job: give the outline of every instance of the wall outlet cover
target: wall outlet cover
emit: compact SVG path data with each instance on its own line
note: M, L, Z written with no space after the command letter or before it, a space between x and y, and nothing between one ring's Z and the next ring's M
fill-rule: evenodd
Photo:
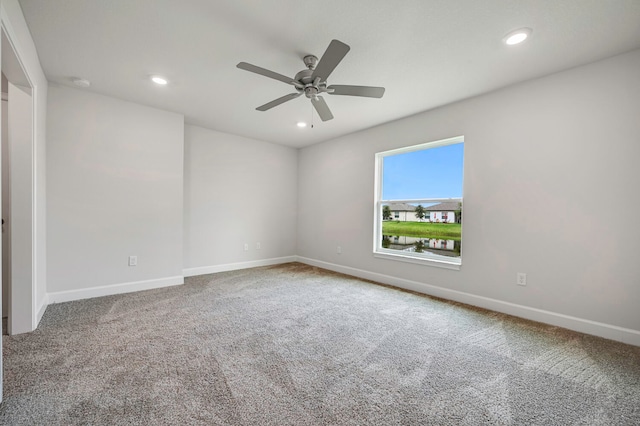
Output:
M517 285L526 286L526 273L517 273L517 282L516 280Z

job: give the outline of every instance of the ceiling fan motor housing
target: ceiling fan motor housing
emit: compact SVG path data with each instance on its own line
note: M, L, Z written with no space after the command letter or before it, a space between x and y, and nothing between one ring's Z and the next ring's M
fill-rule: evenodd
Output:
M314 70L310 69L306 69L299 72L294 76L295 80L303 84L303 85L312 84L313 82L312 75Z
M299 82L305 86L303 90L306 97L311 99L316 97L321 90L321 87L326 87L326 82L314 81L313 74L315 68L318 61L317 57L313 55L308 55L303 58L304 62L308 69L303 70L296 74L295 80ZM316 80L320 80L319 76Z

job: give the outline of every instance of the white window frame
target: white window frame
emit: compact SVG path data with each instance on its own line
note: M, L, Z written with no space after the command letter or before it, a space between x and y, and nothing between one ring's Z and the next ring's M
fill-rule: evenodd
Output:
M452 138L381 152L375 154L375 189L373 253L374 257L438 267L460 271L462 263L462 256L455 258L433 254L428 252L424 253L405 252L382 248L382 205L393 203L422 204L430 204L455 201L462 203L464 196L464 187L462 198L434 198L399 200L382 200L383 161L385 157L460 143L464 143L464 136L458 136ZM463 225L461 223L461 236Z

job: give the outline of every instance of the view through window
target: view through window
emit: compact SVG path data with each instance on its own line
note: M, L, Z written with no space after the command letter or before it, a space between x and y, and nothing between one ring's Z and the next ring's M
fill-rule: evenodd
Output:
M463 199L462 194L464 137L448 139L376 154L377 175L376 196L376 225L374 253L381 256L427 262L435 262L453 265L461 265Z

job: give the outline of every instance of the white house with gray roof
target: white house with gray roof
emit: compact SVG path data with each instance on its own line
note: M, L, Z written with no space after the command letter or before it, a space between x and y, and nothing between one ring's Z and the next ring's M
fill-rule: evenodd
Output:
M391 214L390 220L401 221L416 221L418 220L415 215L415 206L410 205L405 203L390 203L389 206Z
M428 215L429 222L444 223L456 223L456 216L455 212L460 209L460 204L457 200L452 202L444 202L423 208Z

